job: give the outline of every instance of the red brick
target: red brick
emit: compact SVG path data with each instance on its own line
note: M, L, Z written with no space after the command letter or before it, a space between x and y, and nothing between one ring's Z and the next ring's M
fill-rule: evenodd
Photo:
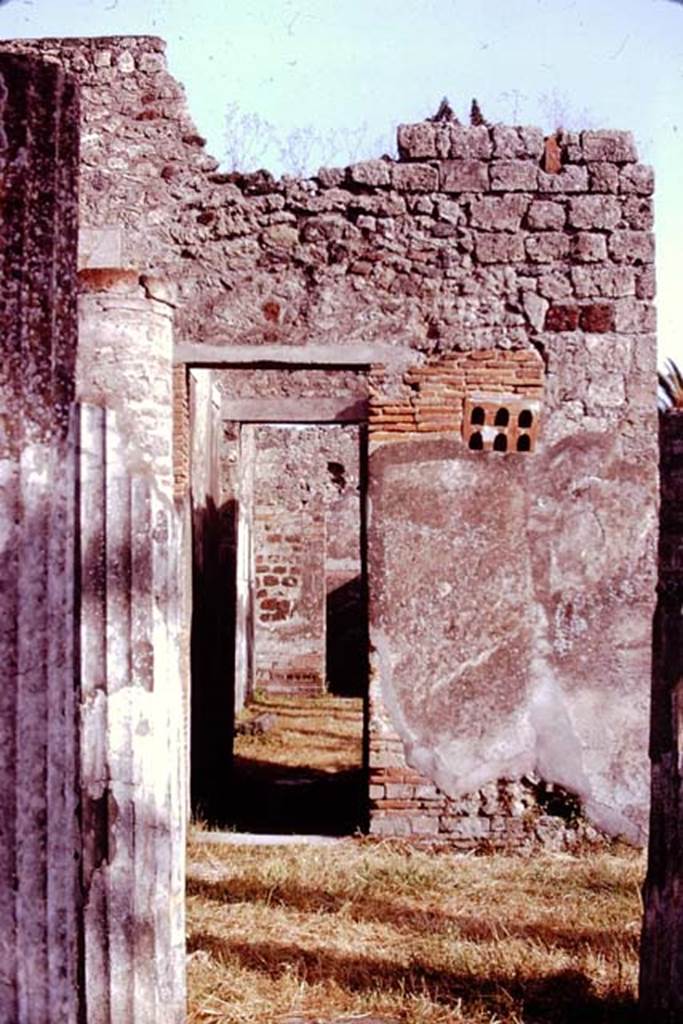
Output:
M614 310L611 305L604 303L600 303L582 307L580 311L580 325L583 330L590 333L606 333L615 330L615 319Z
M545 330L560 332L577 330L579 323L579 307L570 305L554 305L549 308L546 314L545 321Z

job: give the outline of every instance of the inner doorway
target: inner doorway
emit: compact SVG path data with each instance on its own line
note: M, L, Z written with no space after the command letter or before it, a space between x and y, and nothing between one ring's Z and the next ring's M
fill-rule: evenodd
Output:
M366 376L345 372L339 384L329 371L231 369L219 372L192 371L192 485L194 542L190 768L193 812L214 826L247 832L349 834L367 826L367 589L365 561ZM285 394L276 400L253 393L261 390Z

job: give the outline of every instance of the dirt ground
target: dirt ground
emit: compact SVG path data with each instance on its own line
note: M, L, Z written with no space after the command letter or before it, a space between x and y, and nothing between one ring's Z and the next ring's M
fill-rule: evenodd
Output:
M348 835L364 826L367 814L367 786L363 763L363 703L362 699L326 696L311 698L272 697L260 695L245 710L237 722L234 750L233 776L230 783L231 799L230 826L239 831L270 833L311 833L327 835Z

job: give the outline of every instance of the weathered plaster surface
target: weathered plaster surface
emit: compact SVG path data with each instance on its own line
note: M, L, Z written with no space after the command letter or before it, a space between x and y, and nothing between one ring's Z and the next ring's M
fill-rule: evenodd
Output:
M647 716L654 509L644 512L650 475L624 462L617 439L596 434L547 446L535 456L468 453L452 442L406 443L371 455L370 524L371 631L384 701L406 746L407 762L454 798L479 788L492 778L516 778L532 772L579 795L590 818L603 828L642 842L647 824Z

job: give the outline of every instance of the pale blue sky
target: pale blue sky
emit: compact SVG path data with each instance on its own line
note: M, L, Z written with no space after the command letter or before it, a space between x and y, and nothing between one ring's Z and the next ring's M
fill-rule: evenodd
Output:
M395 124L432 114L445 93L463 119L475 95L488 119L538 124L550 131L562 120L565 127L609 127L633 129L643 161L654 164L657 177L657 224L660 352L683 362L683 313L679 297L683 259L683 3L666 0L414 0L240 0L205 0L200 5L172 0L7 0L0 4L0 37L60 35L156 34L168 40L170 69L185 84L193 117L216 157L225 156L225 111L229 104L237 104L239 114L255 114L273 126L281 138L312 124L323 137L335 130L342 143L353 144L360 125L362 142L380 152L389 146ZM260 155L275 173L286 170L273 146ZM315 149L308 170L316 170Z

